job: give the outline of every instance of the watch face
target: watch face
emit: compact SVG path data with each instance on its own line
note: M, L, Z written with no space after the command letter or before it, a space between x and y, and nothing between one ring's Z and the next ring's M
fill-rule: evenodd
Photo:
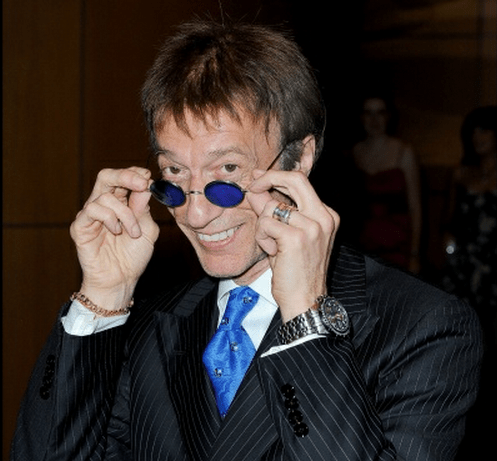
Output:
M329 331L341 336L346 336L350 330L350 323L348 315L346 311L341 304L334 298L328 297L323 300L320 308L321 312L322 322Z

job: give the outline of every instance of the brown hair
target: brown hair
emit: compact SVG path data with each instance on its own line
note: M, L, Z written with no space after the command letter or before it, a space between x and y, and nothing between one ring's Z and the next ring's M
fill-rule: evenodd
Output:
M264 117L267 129L272 118L279 123L281 130L281 148L286 147L284 167L292 168L295 161L299 160L301 142L307 135L314 135L316 142L316 157L321 152L325 125L325 109L316 79L308 62L294 41L284 33L265 26L242 24L223 25L211 22L197 21L181 25L177 34L167 40L148 74L142 90L142 104L153 148L157 148L156 135L166 113L174 116L176 123L185 128L185 111L189 110L204 121L206 116L214 117L221 111L225 111L238 120L237 106L244 108L255 117Z

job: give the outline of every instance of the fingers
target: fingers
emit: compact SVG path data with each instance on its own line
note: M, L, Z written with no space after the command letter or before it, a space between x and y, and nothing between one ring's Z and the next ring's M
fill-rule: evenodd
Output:
M273 216L275 207L283 208L278 200L270 199L265 204L259 216L256 232L256 241L269 256L269 262L273 271L272 288L273 295L278 304L284 321L291 319L308 309L316 298L327 291L326 285L328 266L339 223L338 215L332 210L320 202L313 210L308 208L313 199L305 203L306 213L295 209L291 211L290 216L280 215L281 220Z
M305 174L297 171L269 171L256 179L249 187L251 194L247 194L247 198L256 213L260 216L272 217L275 208L280 202L272 198L269 191L274 189L289 197L295 202L298 211L293 211L290 216L289 223L292 227L297 227L305 230L308 226L312 225L311 221L319 223L322 229L326 233L333 233L337 230L340 219L337 213L322 202L316 193Z
M279 305L284 318L292 318L300 313L295 310L295 303L298 297L300 301L299 306L308 306L319 295L326 291L326 277L328 265L340 221L338 214L320 200L305 175L295 172L274 172L270 171L258 178L248 189L252 192L246 196L254 210L259 216L256 232L256 239L261 248L270 256L270 263L273 270L273 294ZM299 208L291 211L290 216L274 214L275 207L284 208L278 199L274 199L269 191L273 188L290 197Z
M126 169L104 169L99 172L94 188L87 202L95 201L100 196L107 193L112 193L121 198L125 198L130 191L142 192L147 190L151 176L151 172L145 168L135 167L131 167Z
M287 219L287 223L275 218L274 213L275 208L282 204L276 200L268 200L259 217L259 224L256 237L260 245L269 255L274 256L277 251L285 251L292 248L301 248L305 245L317 248L322 248L324 243L325 246L334 241L334 237L339 225L339 217L337 213L322 203L322 211L318 218L307 216L299 210L293 210Z
M151 220L149 209L150 192L148 190L151 173L144 168L132 167L131 168L118 170L106 169L100 172L91 195L84 207L77 216L71 231L74 237L77 237L78 233L84 229L100 230L102 226L114 235L118 235L125 231L133 238L139 238L143 233L139 222L143 217L147 217Z
M93 227L103 226L110 232L115 235L119 235L125 230L132 238L137 238L141 236L141 229L136 216L130 208L115 196L112 194L108 193L100 196L97 200L87 203L78 215L73 225L75 230Z
M322 203L314 190L307 177L302 171L279 171L271 170L259 177L249 186L249 190L257 195L274 189L291 198L296 204L299 211L309 216L313 215L315 211L322 211L321 208Z

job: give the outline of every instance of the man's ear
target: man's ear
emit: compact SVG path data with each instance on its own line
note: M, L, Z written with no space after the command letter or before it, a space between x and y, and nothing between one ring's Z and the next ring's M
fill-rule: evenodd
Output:
M295 165L294 171L302 171L308 177L310 173L314 164L316 145L315 137L312 135L308 135L303 141L302 149L302 153L299 161Z

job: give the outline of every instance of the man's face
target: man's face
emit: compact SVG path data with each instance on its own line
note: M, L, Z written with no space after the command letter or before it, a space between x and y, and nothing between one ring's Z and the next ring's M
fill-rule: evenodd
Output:
M240 122L223 113L216 119L208 118L206 123L187 113L186 120L189 133L178 127L173 117L167 117L157 137L162 153L157 157L163 178L176 183L185 191L204 191L204 187L213 180L233 181L245 189L253 180L253 169L265 170L279 153L279 130L274 123L267 134L264 124L255 121L245 113L241 113ZM249 284L269 267L267 256L255 241L255 233L258 216L251 207L246 197L240 205L233 208L222 208L209 202L204 195L191 194L187 196L185 204L175 208L169 208L178 225L191 242L204 269L210 275L220 278L235 278L239 284Z

